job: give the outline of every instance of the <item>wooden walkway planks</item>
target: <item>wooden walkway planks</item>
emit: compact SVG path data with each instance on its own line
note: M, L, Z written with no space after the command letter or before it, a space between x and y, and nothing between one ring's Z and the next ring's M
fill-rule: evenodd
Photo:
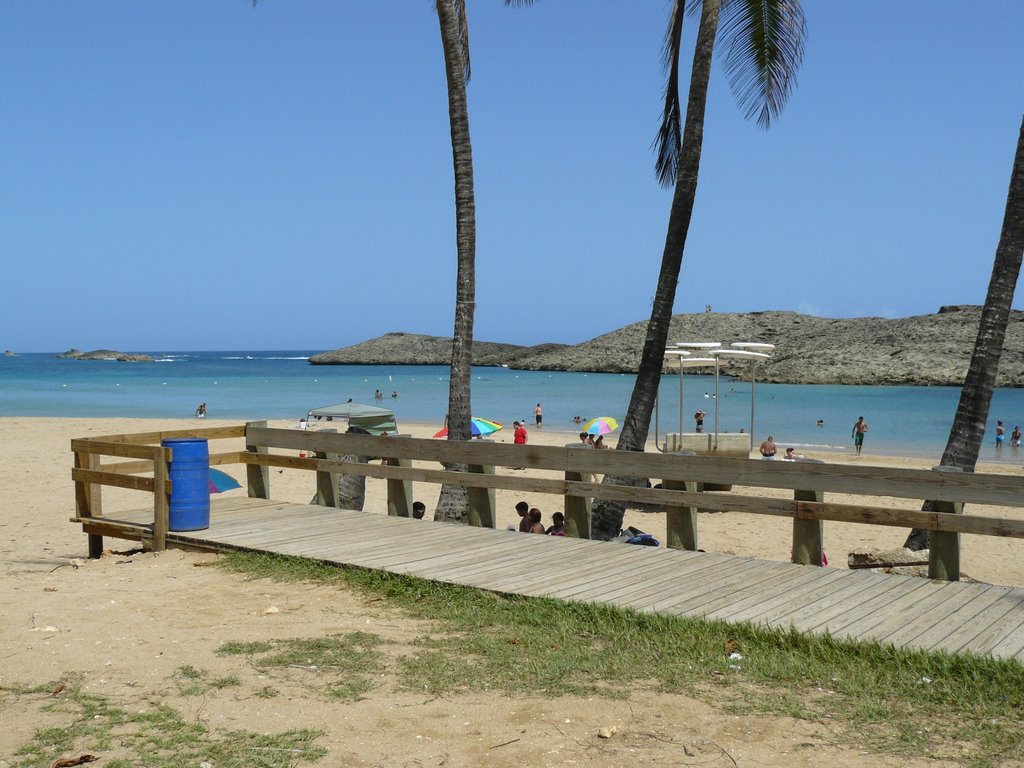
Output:
M168 533L168 545L198 546L208 549L240 549L292 555L508 593L615 605L641 611L702 617L734 623L747 622L834 636L856 641L877 641L902 647L972 653L1024 660L1024 589L973 583L943 582L864 571L819 568L715 554L511 533L507 531L441 524L331 508L238 497L223 497L212 500L210 528L201 531ZM153 519L151 510L109 514L105 519L142 526Z

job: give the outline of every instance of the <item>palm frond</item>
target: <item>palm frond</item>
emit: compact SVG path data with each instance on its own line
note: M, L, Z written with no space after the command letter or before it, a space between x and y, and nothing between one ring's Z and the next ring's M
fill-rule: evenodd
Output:
M747 119L756 117L758 125L765 128L780 114L796 83L796 73L803 59L806 26L804 14L799 0L727 0L723 5L720 33L721 48L724 52L724 65L731 88Z
M533 4L534 0L504 0L505 7L521 7L531 5Z
M661 124L653 145L657 154L656 173L659 183L666 188L674 185L678 174L679 157L681 149L681 133L682 127L679 88L679 65L684 9L683 0L674 0L662 52L663 66L666 73L666 82L664 92L664 106Z

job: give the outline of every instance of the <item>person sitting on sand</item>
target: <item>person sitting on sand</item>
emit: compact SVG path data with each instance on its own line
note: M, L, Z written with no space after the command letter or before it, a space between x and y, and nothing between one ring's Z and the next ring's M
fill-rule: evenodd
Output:
M804 459L805 457L801 454L796 454L795 448L790 447L785 450L784 460L788 460L792 461Z
M594 440L593 444L595 449L608 449L608 446L604 445L603 435L598 435Z
M529 512L529 516L530 526L529 533L541 534L545 534L545 529L542 523L542 514L540 510L536 508L532 508Z
M520 518L518 529L519 532L529 532L532 524L529 517L530 507L526 501L521 501L516 504L515 509Z
M580 432L579 435L580 443L583 445L590 445L589 434L586 432Z
M424 503L419 501L415 501L412 506L412 510L413 518L419 520L424 518L426 508Z
M553 524L546 530L546 535L559 536L563 537L567 536L564 525L564 514L560 512L555 512L552 517Z

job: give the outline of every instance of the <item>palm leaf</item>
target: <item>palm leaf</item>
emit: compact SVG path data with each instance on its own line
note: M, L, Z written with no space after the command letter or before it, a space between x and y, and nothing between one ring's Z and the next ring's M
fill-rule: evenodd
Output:
M724 0L719 38L724 56L724 65L731 88L747 119L756 117L758 125L765 128L780 114L796 83L796 73L802 61L806 34L805 18L799 0Z
M679 91L679 63L684 11L682 0L674 0L662 52L663 66L666 73L666 82L664 92L664 106L661 125L653 145L657 154L656 172L660 185L671 188L675 183L678 173L679 157L681 149L681 131L682 127Z

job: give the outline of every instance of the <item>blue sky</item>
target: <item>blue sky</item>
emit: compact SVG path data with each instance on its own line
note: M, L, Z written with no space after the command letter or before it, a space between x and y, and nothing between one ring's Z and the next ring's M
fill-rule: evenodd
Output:
M394 331L450 335L455 272L453 191L444 76L437 21L430 0L262 0L255 10L247 0L94 1L0 3L0 247L3 253L0 347L23 351L82 349L332 349ZM699 190L675 311L793 310L828 316L910 315L983 300L1001 222L1009 173L1024 108L1024 72L1018 52L1024 5L1015 0L987 0L967 6L945 0L805 0L809 39L797 90L779 121L767 132L742 118L718 64L713 73ZM468 0L473 64L469 94L478 212L476 339L527 344L582 341L647 317L661 257L671 193L656 184L650 145L658 126L662 84L660 49L669 5L666 0L544 0L527 9L506 9L499 0Z

